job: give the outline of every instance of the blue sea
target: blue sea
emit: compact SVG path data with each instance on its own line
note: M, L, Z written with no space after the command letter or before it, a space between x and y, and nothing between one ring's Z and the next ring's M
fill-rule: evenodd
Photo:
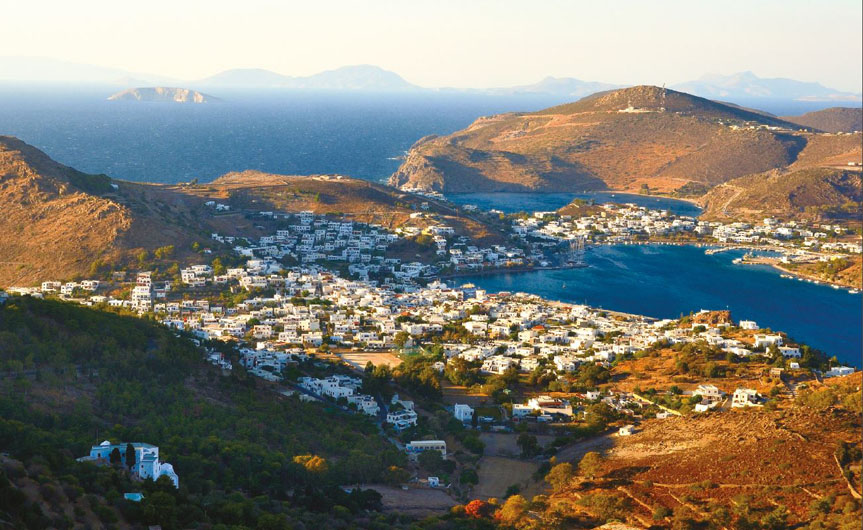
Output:
M60 92L55 88L0 85L0 134L16 136L48 153L55 160L85 172L104 173L118 179L166 183L184 182L196 178L205 183L231 171L252 169L282 174L342 174L375 181L385 180L399 167L401 156L421 137L431 134L447 134L463 128L480 116L515 110L528 111L547 107L555 102L543 97L495 97L447 93L395 94L310 93L300 91L218 92L221 102L198 105L109 101L105 100L117 88L95 87L70 87Z
M465 127L479 116L501 112L538 110L558 102L547 98L505 97L440 93L406 95L320 94L298 92L218 93L222 103L197 105L105 101L115 89L103 87L25 87L0 84L0 134L14 135L41 149L60 162L90 173L104 173L119 179L171 183L197 178L204 183L230 171L252 169L285 174L337 173L377 181L385 180L399 165L399 158L417 139L429 134L446 134ZM847 362L861 366L861 295L782 278L770 267L732 265L733 253L705 256L702 249L688 247L629 246L594 248L587 253L589 268L470 278L466 279L491 290L526 290L549 298L662 317L674 317L704 308L732 310L734 317L751 319L789 334ZM661 198L610 193L517 194L474 194L451 196L452 201L511 212L557 209L579 196L601 202L628 202L670 210L683 215L698 215L698 208L689 203Z
M585 254L586 268L532 271L523 273L459 277L459 284L472 283L490 292L509 291L529 292L551 299L661 318L675 318L703 309L730 310L734 319L754 320L761 326L787 332L792 337L819 349L845 363L861 367L862 319L861 294L851 295L848 291L781 277L777 270L765 265L735 265L732 260L743 255L743 251L730 251L706 256L703 248L690 246L642 245L592 246Z

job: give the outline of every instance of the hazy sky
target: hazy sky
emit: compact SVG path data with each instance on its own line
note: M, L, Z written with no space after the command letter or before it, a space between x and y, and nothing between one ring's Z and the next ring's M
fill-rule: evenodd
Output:
M785 77L818 82L837 89L860 92L863 75L863 12L860 0L585 1L545 0L516 1L506 0L316 0L300 2L284 0L152 0L132 2L121 0L0 0L0 55L41 56L189 79L200 78L233 67L260 67L291 75L306 75L348 64L375 64L398 73L411 82L422 86L485 87L533 83L548 74L624 84L646 83L657 84L686 81L708 73L732 73L748 69L763 77Z

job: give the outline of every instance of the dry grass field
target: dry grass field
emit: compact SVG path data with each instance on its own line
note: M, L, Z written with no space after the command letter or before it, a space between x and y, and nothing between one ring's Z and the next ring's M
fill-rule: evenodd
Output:
M509 487L513 485L518 485L523 493L521 494L539 493L544 483L535 483L530 479L539 466L537 462L520 460L511 458L492 456L486 456L479 460L479 484L473 488L471 495L473 498L486 499L494 497L499 498L503 497Z
M406 490L396 487L381 485L364 486L378 491L382 496L382 502L385 510L416 516L423 516L439 514L446 511L457 503L441 489L419 488L410 488Z
M384 365L393 368L397 366L401 363L401 359L395 354L391 352L346 352L337 354L340 358L354 367L363 370L367 363L371 362L376 366Z

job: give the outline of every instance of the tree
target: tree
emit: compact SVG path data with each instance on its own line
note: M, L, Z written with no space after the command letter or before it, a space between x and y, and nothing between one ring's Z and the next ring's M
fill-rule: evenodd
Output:
M664 506L660 505L653 510L652 516L655 521L660 521L672 515L672 510Z
M218 257L213 260L211 265L213 270L214 275L222 275L226 273L226 268L219 257Z
M514 524L524 517L528 510L528 502L522 495L513 495L507 499L500 511L499 514L501 521L507 524Z
M111 452L109 456L109 462L113 465L120 465L122 462L122 457L119 449L115 447Z
M386 483L393 485L397 485L406 482L410 479L410 473L406 469L393 465L386 470L384 475L384 479Z
M601 494L597 493L583 497L578 502L578 504L587 507L602 520L609 521L617 519L623 519L627 513L631 511L631 504L628 498L619 496L615 494Z
M562 490L569 485L574 476L573 466L569 463L562 463L554 466L545 477L546 482L552 486L553 491L557 492Z
M592 364L580 367L578 374L578 380L583 386L592 388L609 381L611 377L610 371L606 368L599 365Z
M787 522L788 516L788 512L785 506L780 505L761 519L761 526L766 530L780 530L788 527Z
M405 331L399 331L394 338L394 344L399 348L403 348L407 342L411 338L410 334Z
M459 477L459 482L462 484L471 484L475 485L479 482L478 475L474 469L468 468L462 471Z
M602 457L596 452L591 451L586 453L579 462L578 466L578 470L580 474L588 478L593 478L600 470L602 466Z
M131 470L136 462L136 456L134 447L131 443L127 443L125 451L125 462L127 467Z
M589 405L586 409L586 419L589 424L602 427L606 426L610 422L616 419L617 414L613 408L606 403L601 402L599 403Z
M534 456L539 452L540 448L536 437L527 433L521 433L517 439L517 443L521 450L522 457L528 458Z
M258 518L256 530L288 530L291 528L288 523L286 518L284 515L268 514L263 514Z
M168 245L166 246L160 247L155 250L154 253L155 258L159 259L163 259L168 258L172 256L174 252L174 245Z
M308 471L312 473L325 473L328 469L328 465L325 459L316 455L306 454L308 455L298 455L293 458L294 463L300 464Z
M465 505L465 513L469 516L477 519L489 517L493 511L493 506L487 502L477 499L476 499Z
M417 458L418 463L425 469L429 471L435 471L441 468L443 461L441 453L435 450L424 451L419 454Z

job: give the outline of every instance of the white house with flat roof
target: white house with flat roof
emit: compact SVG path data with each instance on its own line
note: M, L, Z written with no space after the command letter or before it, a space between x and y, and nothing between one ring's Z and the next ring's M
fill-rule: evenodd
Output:
M474 412L473 408L466 404L454 404L454 417L461 422L466 423L471 422Z
M759 396L756 390L745 388L737 388L733 394L731 408L740 408L760 405Z
M420 453L428 451L439 451L442 457L446 458L446 442L442 440L417 440L409 442L405 447L406 452L410 458L415 459Z
M110 455L116 449L119 453L124 464L131 469L132 473L142 479L151 479L155 481L162 476L168 477L176 488L178 485L178 477L171 464L159 461L159 447L151 444L140 442L122 442L115 445L106 440L100 444L92 446L89 455L78 459L83 462L105 463L110 462ZM135 463L131 467L125 462L127 446L131 444L135 454Z

